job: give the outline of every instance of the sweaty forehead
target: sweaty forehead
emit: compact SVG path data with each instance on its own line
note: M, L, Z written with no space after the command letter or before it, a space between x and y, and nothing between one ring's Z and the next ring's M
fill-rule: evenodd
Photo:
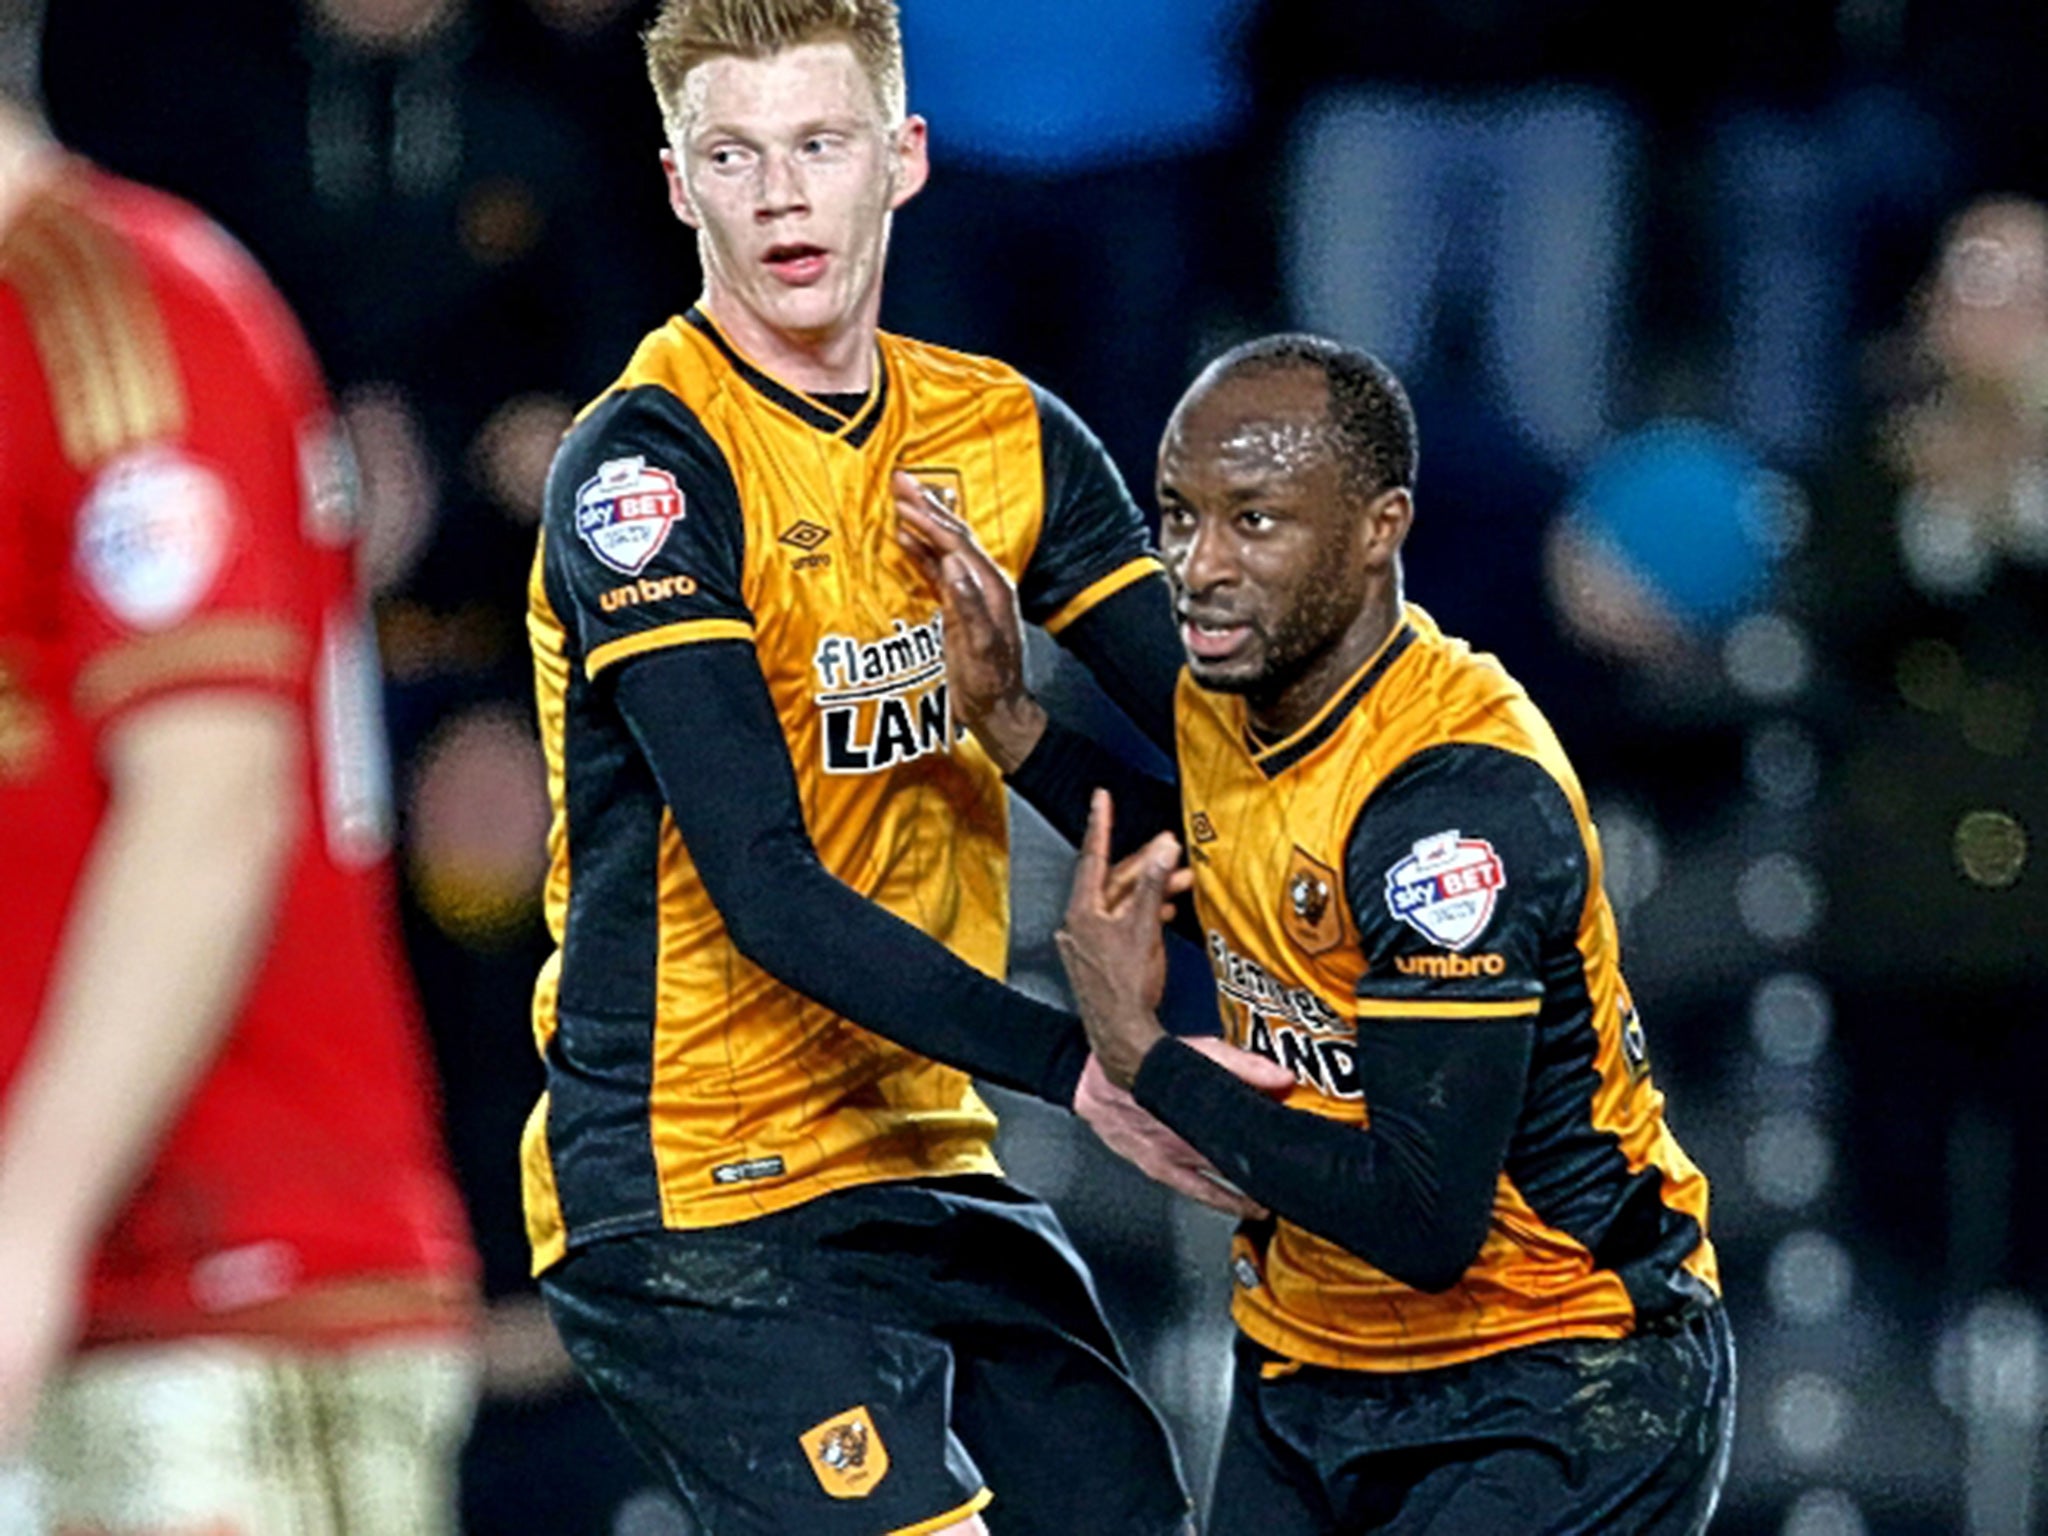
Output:
M1175 418L1166 443L1166 459L1187 468L1205 464L1233 477L1291 474L1332 459L1335 452L1328 410L1328 386L1318 370L1287 369L1231 375L1203 386Z

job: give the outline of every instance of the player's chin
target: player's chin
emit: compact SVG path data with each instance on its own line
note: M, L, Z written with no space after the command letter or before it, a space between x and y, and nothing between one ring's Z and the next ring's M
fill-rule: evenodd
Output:
M840 285L828 278L807 286L778 286L766 295L770 312L783 330L796 334L828 334L838 331L849 319L851 308Z
M1239 653L1224 658L1210 660L1188 654L1187 663L1192 679L1200 686L1214 692L1233 694L1247 694L1258 690L1268 674L1262 655Z

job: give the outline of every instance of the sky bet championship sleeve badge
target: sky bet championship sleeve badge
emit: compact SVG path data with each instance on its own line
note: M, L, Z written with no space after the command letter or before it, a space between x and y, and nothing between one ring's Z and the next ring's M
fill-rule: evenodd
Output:
M1410 855L1390 867L1386 874L1386 902L1391 913L1435 944L1454 951L1464 950L1484 931L1495 909L1498 894L1505 884L1504 867L1493 846L1484 839L1463 837L1457 830L1447 830L1416 841Z
M672 525L684 516L684 498L672 473L648 466L643 456L609 460L601 465L597 474L579 488L576 499L576 530L603 564L622 575L637 576L665 543Z

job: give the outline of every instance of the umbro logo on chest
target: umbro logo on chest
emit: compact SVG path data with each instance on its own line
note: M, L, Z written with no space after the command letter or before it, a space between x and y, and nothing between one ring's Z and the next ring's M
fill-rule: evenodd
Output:
M795 554L790 567L793 571L805 571L825 568L832 564L832 556L821 552L821 547L833 537L831 531L807 519L800 519L784 529L777 541Z

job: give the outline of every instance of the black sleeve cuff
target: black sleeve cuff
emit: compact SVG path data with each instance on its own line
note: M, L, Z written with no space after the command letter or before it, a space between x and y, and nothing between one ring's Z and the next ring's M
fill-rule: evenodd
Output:
M1160 1039L1146 1054L1132 1084L1132 1094L1139 1105L1199 1149L1223 1175L1241 1186L1250 1172L1249 1157L1233 1149L1248 1147L1259 1134L1262 1112L1277 1107L1213 1061L1174 1037Z

